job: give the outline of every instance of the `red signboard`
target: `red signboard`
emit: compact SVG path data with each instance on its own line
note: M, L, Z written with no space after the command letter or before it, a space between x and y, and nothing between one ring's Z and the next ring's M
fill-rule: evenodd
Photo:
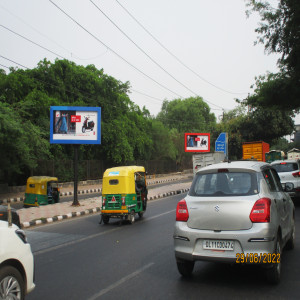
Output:
M210 152L210 133L185 133L185 152Z
M71 115L71 122L74 122L72 123L77 122L81 122L81 115Z

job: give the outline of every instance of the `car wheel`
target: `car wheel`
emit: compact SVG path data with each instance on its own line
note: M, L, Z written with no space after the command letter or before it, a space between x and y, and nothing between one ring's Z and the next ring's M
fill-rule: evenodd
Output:
M0 269L0 299L14 299L23 300L25 295L25 286L24 281L19 271L13 267L9 266L4 266L4 267Z
M102 218L104 224L108 224L109 222L110 217L105 215L103 215Z
M266 269L266 273L268 282L272 284L277 284L280 282L281 268L281 245L281 240L279 235L278 235L276 240L274 252L272 253L276 254L276 261L279 256L279 261L280 262L271 264L269 268Z
M135 212L136 211L132 210L129 216L129 220L130 224L133 224L135 221Z
M294 249L295 245L295 221L293 224L291 236L289 240L287 241L286 248L287 250L291 250Z
M142 218L144 213L145 212L139 212L138 214L140 219L141 218Z
M193 261L180 260L176 260L178 270L180 274L184 277L190 277L192 274L194 267L195 262Z

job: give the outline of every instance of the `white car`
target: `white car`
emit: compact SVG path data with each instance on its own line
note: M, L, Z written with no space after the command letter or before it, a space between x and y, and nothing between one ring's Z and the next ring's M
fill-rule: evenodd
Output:
M293 183L294 187L291 191L289 191L290 196L294 199L296 198L300 198L300 160L285 160L281 161L275 161L271 163L272 167L276 170L280 178L281 182L281 183L286 184L284 183L289 182Z
M8 300L9 299L24 299L25 295L35 288L34 279L34 260L30 245L27 241L25 233L15 225L9 226L7 221L0 221L0 299Z

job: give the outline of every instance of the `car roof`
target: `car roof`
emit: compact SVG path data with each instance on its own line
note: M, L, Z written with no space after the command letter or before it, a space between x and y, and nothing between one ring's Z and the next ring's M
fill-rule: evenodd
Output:
M199 172L217 169L246 169L254 171L260 172L262 167L264 166L268 166L269 164L264 162L258 161L248 160L250 161L244 160L242 161L238 161L226 162L215 164L209 165L211 166L204 167L199 170Z

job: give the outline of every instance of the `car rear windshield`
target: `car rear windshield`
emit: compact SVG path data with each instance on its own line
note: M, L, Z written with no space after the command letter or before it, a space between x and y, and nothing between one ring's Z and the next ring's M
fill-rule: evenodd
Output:
M278 173L279 172L292 172L296 170L298 170L298 166L297 163L279 163L281 164L276 164L272 165Z
M202 196L207 197L212 196L216 197L229 196L233 196L252 195L258 193L257 174L253 172L228 172L226 173L197 173L190 188L189 195L194 196Z

